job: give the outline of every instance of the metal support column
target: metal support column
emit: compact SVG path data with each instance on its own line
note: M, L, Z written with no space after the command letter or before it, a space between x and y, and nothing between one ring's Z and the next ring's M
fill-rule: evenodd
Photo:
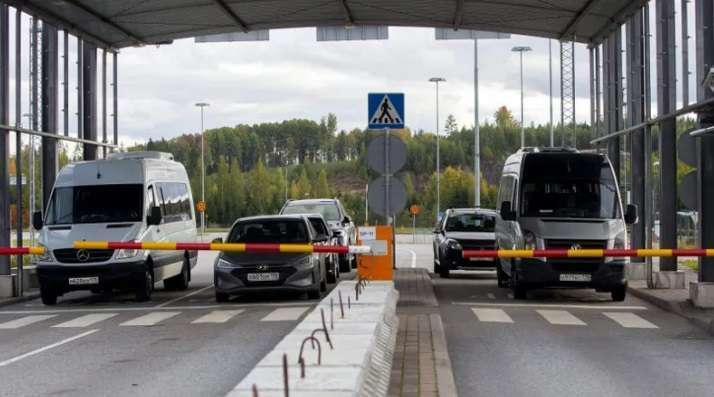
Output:
M681 0L681 57L682 55L681 64L682 66L681 70L682 76L682 106L688 105L689 101L689 40L690 38L688 28L688 11L687 7L690 0Z
M607 103L604 110L606 115L606 128L608 133L623 128L622 99L622 76L621 59L622 55L621 46L621 33L619 28L606 39L606 57L605 61L606 65L606 93ZM608 155L613 166L617 180L620 181L620 166L621 162L620 157L620 137L616 137L608 140Z
M595 48L591 46L588 50L589 56L589 71L590 111L590 117L591 131L595 137L597 130L596 120L595 105L595 72L596 68L595 61Z
M108 143L107 138L107 53L106 49L102 51L102 143ZM102 147L103 154L103 158L106 158L107 154L107 147Z
M22 119L22 97L21 93L22 85L22 70L21 66L22 62L22 41L22 34L21 30L22 26L22 12L16 8L15 23L15 104L15 126L21 129ZM18 131L16 133L15 163L16 187L16 222L15 226L16 232L16 246L20 247L23 246L23 214L24 210L23 201L23 184L22 161L22 133ZM17 286L16 291L18 296L22 296L23 292L23 283L22 279L23 275L24 259L22 255L16 256L17 270Z
M714 135L709 134L698 138L698 165L697 169L698 175L699 240L700 246L710 248L714 247L714 198L714 140ZM714 65L714 0L697 0L696 7L697 41L697 71L706 75ZM699 264L699 282L714 282L714 258L701 258ZM714 109L710 108L699 114L699 120L700 128L708 127L714 125ZM713 98L714 94L709 87L698 86L698 97L700 101Z
M10 246L11 232L10 218L9 175L10 143L9 140L10 131L6 130L0 130L0 246ZM9 29L9 10L7 4L0 4L0 124L9 125ZM8 256L0 256L0 275L10 275L10 264Z
M66 29L63 33L63 132L66 137L69 133L69 61L69 35Z
M561 91L561 128L562 132L561 139L561 146L565 147L567 146L576 147L577 138L575 134L576 125L575 118L575 76L574 41L560 41L560 69ZM572 137L568 137L569 132Z
M638 10L631 18L627 24L627 65L628 125L632 126L645 122L644 111L644 67L643 60L647 56L644 52L644 32L642 19L643 15L642 10ZM645 188L645 148L644 129L635 131L631 135L631 147L632 155L631 159L632 181L631 189L632 193L632 203L638 206L639 222L632 227L632 248L645 248L645 227L646 223L645 212Z
M657 73L658 114L662 115L673 112L676 107L676 67L674 5L674 0L657 0L656 5ZM676 118L671 118L660 122L660 137L661 191L662 199L660 209L660 243L662 248L677 248L677 226L676 222L677 186L676 172L677 166L676 137ZM660 271L677 271L677 265L676 258L661 258L660 263Z
M42 77L41 92L41 109L42 131L58 134L58 87L59 83L58 72L58 32L57 28L44 22L42 26L42 45L41 72ZM57 173L57 140L53 138L42 137L42 190L43 194L42 209L46 208Z
M601 109L602 87L601 52L602 46L599 45L594 48L595 52L595 96L596 132L596 136L600 136L602 133Z
M113 143L118 146L118 84L118 53L113 51L113 71L112 69L113 76L112 80L113 98L112 107L113 105L113 134L114 138Z
M93 141L97 141L97 48L94 43L84 42L82 47L82 65L83 71L82 98L83 96L82 104L83 108L82 117L84 139ZM83 160L97 160L97 146L88 144L83 144Z

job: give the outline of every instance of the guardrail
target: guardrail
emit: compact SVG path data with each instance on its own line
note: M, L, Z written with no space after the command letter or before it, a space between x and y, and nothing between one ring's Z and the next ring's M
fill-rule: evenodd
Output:
M560 250L464 250L462 256L467 259L472 258L584 258L619 257L714 257L714 249L697 249L582 249Z

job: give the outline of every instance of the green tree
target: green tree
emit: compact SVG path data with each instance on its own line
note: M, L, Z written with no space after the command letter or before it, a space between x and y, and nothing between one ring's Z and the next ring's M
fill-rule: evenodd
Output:
M312 196L316 198L328 198L332 196L332 194L328 182L327 178L327 174L324 168L320 171L317 182L314 186L314 190L313 191Z

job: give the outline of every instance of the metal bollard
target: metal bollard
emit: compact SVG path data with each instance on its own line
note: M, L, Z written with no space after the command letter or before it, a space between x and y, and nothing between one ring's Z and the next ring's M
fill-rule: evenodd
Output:
M318 339L313 336L308 336L302 341L299 353L298 364L300 365L301 373L301 378L305 379L305 361L303 357L303 353L305 345L305 343L309 340L313 342L317 343L318 351L318 365L321 365L321 345Z
M288 369L288 365L287 354L283 354L283 377L284 393L284 397L289 397L289 390Z
M344 313L343 302L342 297L341 290L338 290L338 295L340 308L341 314L341 319L344 319Z

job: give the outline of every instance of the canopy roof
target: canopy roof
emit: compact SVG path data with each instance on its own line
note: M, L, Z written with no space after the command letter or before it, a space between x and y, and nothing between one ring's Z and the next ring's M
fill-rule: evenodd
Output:
M616 0L322 0L28 0L0 0L42 18L48 22L104 47L114 48L171 42L176 39L212 34L267 29L324 26L373 25L428 27L446 27L500 32L588 42L596 42L647 0Z

